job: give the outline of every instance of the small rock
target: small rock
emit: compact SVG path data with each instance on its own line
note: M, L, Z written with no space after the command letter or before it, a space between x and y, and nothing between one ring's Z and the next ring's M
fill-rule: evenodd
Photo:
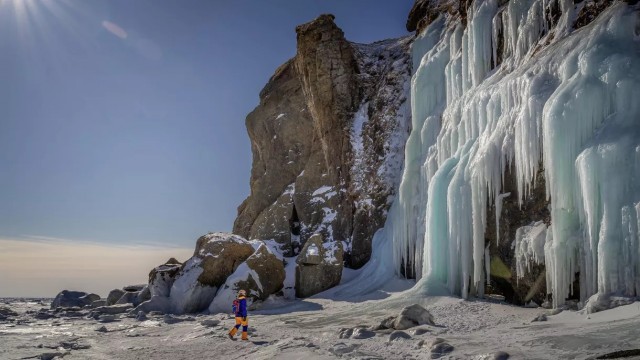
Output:
M343 328L339 330L338 337L341 339L346 339L350 338L353 334L353 329L351 328Z
M563 309L557 308L552 310L547 313L547 316L553 316L559 314L563 311Z
M396 330L390 334L389 339L390 343L392 341L404 340L411 339L411 336L405 332L400 330Z
M210 327L214 327L220 324L220 320L214 319L206 319L204 320L203 320L199 323L203 326Z
M503 351L500 351L493 354L493 360L505 360L509 359L510 355L507 353Z
M50 353L44 353L38 356L38 359L41 360L52 360L57 357L63 357L68 353L57 352L54 352Z
M102 299L100 300L99 300L92 302L90 306L91 308L95 308L107 305L106 300Z
M545 314L540 314L531 321L532 322L538 322L547 321L547 315Z
M105 314L104 315L100 315L97 320L100 322L104 323L113 322L117 320L117 318L115 315Z
M139 321L144 321L148 320L147 316L146 315L143 311L139 311L136 317L136 320Z
M126 313L128 311L134 307L130 304L117 304L119 305L104 306L93 309L90 316L97 314L106 314L113 315Z
M351 344L348 345L344 343L338 343L333 346L329 351L332 353L337 356L341 356L352 352L357 348L357 345Z
M536 308L540 307L539 305L532 300L533 301L531 301L524 306L527 308Z
M445 342L440 342L436 343L434 342L430 349L432 359L437 359L453 351L454 347L449 344Z
M378 326L373 329L374 330L393 329L393 325L396 318L395 316L391 316L386 318L378 325Z
M106 326L101 326L94 330L97 332L101 332L105 333L109 331L107 330Z
M413 329L412 334L415 336L423 335L423 334L431 332L429 331L431 330L424 328L418 328L414 330Z
M372 331L362 328L357 328L353 330L352 338L355 339L366 339L370 338L375 337L376 334Z

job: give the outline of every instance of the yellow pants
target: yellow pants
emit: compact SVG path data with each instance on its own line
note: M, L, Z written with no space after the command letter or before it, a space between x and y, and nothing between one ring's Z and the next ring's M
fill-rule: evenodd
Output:
M246 332L248 327L248 317L245 317L246 321L245 319L244 322L242 317L235 317L235 324L236 322L235 328L238 329L239 329L242 324L243 330L245 332Z
M229 334L232 338L233 337L241 326L243 327L242 334L242 339L247 341L248 337L248 317L243 318L245 319L244 321L242 317L235 317L235 326L230 330Z

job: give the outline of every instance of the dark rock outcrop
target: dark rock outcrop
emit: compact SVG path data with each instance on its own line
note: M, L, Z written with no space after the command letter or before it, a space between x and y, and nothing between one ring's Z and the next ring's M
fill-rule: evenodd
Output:
M491 282L485 292L503 294L507 302L522 305L532 300L541 305L546 300L546 285L545 268L543 264L531 264L530 270L523 278L517 279L516 262L513 244L517 229L536 221L543 221L546 225L550 225L551 217L548 207L549 203L546 197L544 168L537 175L529 196L528 195L521 205L517 202L519 198L514 171L508 170L505 174L502 193L511 193L502 199L502 209L497 233L495 223L496 209L493 202L489 202L487 209L487 226L485 234L485 243L489 245L491 261Z
M309 239L305 245L297 260L296 275L296 297L308 297L323 291L340 283L343 266L343 250L340 242L326 243L320 234L316 234Z
M96 294L88 293L79 291L75 291L63 290L56 296L51 305L52 309L56 308L60 308L81 307L89 306L95 301L100 300L100 296Z

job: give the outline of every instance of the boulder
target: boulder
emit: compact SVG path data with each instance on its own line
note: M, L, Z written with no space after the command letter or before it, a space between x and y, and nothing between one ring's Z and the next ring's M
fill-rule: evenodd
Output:
M296 296L301 298L308 297L328 289L340 283L343 267L343 251L341 242L331 242L323 243L323 235L317 234L309 239L305 244L297 260L296 273Z
M226 233L210 233L201 237L197 241L194 256L187 261L176 275L170 290L169 295L171 306L171 312L178 314L199 312L205 310L211 303L219 287L224 284L228 277L250 256L254 253L254 247L250 242L239 236Z
M148 287L144 286L141 290L137 291L131 291L125 292L121 298L115 304L132 304L133 306L137 306L143 302L149 300L151 297L150 291Z
M254 249L250 242L239 236L226 233L210 233L199 238L196 245L194 256L202 260L199 266L204 269L198 278L199 283L215 287L221 286L225 281L228 276L232 274L241 263L254 253Z
M428 310L417 304L414 304L404 308L403 309L400 314L395 320L393 324L393 328L397 330L402 330L421 325L434 325L433 317Z
M390 334L389 339L390 342L395 341L402 340L406 340L411 339L411 336L405 332L400 330L396 330Z
M170 309L164 312L179 314L199 312L207 308L213 299L219 287L204 284L199 281L205 270L202 264L202 259L197 257L193 257L185 263L185 265L177 276L171 288L169 297ZM154 296L151 300L155 298L163 298L160 296ZM160 300L157 304L164 305ZM151 310L163 311L155 308Z
M115 289L111 291L110 291L108 295L106 300L106 304L107 306L116 304L116 303L125 293L125 291L121 289Z
M171 312L171 308L170 299L164 296L152 296L149 300L142 303L135 308L136 313L142 312L147 313L157 312L155 313L165 314Z
M150 291L150 296L169 296L171 287L172 286L176 276L182 267L182 263L173 258L172 258L163 264L151 270L149 274L149 282L148 287Z
M77 291L64 290L56 296L51 305L51 308L59 308L80 307L89 306L95 301L100 300L100 296L95 294Z
M101 315L106 314L113 315L125 313L131 309L132 309L132 305L130 304L117 304L119 305L105 306L99 307L92 310L91 314L97 315Z
M220 320L216 319L205 319L200 322L201 325L207 327L214 327L219 325L220 324Z
M632 304L635 300L635 298L616 296L612 296L608 294L597 293L590 297L585 305L584 309L586 312L588 314L615 308L616 307Z
M232 275L228 277L225 283L219 290L209 308L209 313L225 312L229 312L230 305L238 292L241 288L247 292L247 298L249 307L253 302L266 300L268 296L277 292L282 289L285 276L285 272L283 263L265 244L261 244L258 248L244 263L240 265Z
M95 308L103 306L106 306L106 300L104 299L100 299L102 300L98 300L91 303L91 308Z
M401 330L406 330L406 329L421 325L435 325L434 322L433 317L428 310L417 304L413 304L402 309L398 316L391 316L384 319L375 329L376 330L390 329ZM420 333L426 332L426 330L421 330Z
M104 314L106 315L100 315L97 320L100 322L104 323L113 322L117 320L117 319L116 315Z

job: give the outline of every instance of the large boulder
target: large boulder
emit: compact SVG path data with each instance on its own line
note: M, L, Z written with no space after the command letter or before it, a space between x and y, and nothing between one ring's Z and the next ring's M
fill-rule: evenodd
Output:
M204 271L202 264L202 259L194 256L185 263L183 268L177 276L171 288L169 297L170 307L170 312L175 314L192 313L199 312L207 308L207 307L213 299L219 287L202 283L199 280ZM163 298L160 296L155 296L151 298Z
M342 244L335 241L324 243L322 235L316 234L309 239L305 244L297 260L296 273L296 297L308 297L330 288L340 283L343 267L343 253Z
M194 256L187 261L176 275L169 292L171 312L178 314L199 312L205 310L211 303L219 287L224 284L227 279L254 251L254 247L250 242L239 236L226 233L210 233L201 237L197 241Z
M126 293L124 290L120 289L114 289L109 292L109 293L106 300L106 305L108 306L116 304L117 301Z
M157 296L152 296L149 300L144 302L139 305L134 309L134 313L141 313L139 312L148 313L154 311L159 312L165 314L172 312L170 299L169 297L161 296L155 295Z
M161 265L156 267L150 271L148 287L150 291L151 296L162 296L169 297L171 287L172 286L176 276L179 272L183 264L171 257L168 261Z
M254 248L250 242L239 236L226 233L210 233L199 238L197 241L194 257L201 260L199 265L203 270L198 277L199 283L215 287L221 286L225 281L227 277L233 273L240 264L253 254Z
M89 306L95 301L100 300L100 296L96 294L83 292L79 291L75 291L63 290L56 296L51 305L51 308L82 307Z
M210 313L225 312L229 311L230 305L240 289L244 289L247 293L247 298L249 305L258 300L265 300L268 296L277 292L282 289L285 276L285 271L283 263L276 255L272 253L266 245L261 244L255 252L242 264L238 268L232 275L228 277L225 283L219 290L209 308Z
M145 301L149 300L151 297L150 291L148 286L144 286L141 290L135 291L126 291L122 296L115 304L132 304L134 307Z

